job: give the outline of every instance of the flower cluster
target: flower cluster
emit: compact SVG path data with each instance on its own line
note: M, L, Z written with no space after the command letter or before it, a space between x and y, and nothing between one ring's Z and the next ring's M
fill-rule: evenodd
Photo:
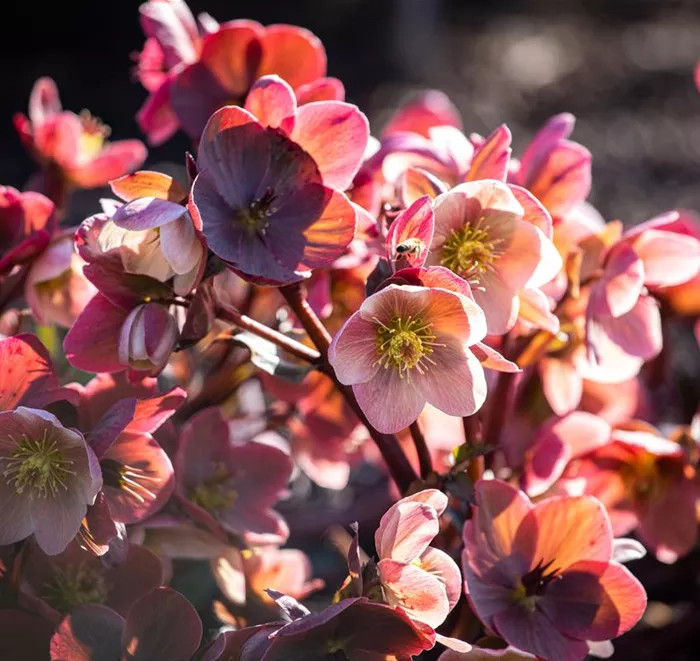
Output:
M28 116L15 115L15 127L39 169L24 192L0 186L0 658L61 661L96 659L192 661L364 661L426 659L580 661L588 654L611 655L612 640L632 629L646 614L646 588L623 563L644 557L669 564L693 552L698 540L700 437L697 420L667 414L680 392L675 341L700 314L700 221L690 211L672 210L632 227L604 219L589 202L592 154L571 138L576 120L565 112L549 119L515 158L505 123L486 137L464 132L458 110L441 91L421 93L398 108L375 138L364 112L346 100L343 84L328 76L324 46L304 28L193 15L183 0L149 0L138 9L145 39L135 74L149 95L136 117L149 143L157 146L182 129L195 146L169 174L142 167L147 155L140 140L105 142L109 130L85 110L79 115L62 110L55 82L42 77L31 92ZM75 218L70 204L74 190L110 187L90 217ZM344 562L316 562L323 534Z

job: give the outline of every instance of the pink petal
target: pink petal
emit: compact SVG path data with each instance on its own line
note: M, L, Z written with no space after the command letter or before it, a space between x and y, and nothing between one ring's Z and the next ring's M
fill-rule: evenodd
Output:
M429 547L420 557L420 567L427 572L437 576L443 584L447 594L449 610L452 610L459 600L462 592L462 577L459 568L453 559L445 552L433 547Z
M188 63L194 61L197 56L198 29L194 19L185 2L149 2L142 4L139 8L141 26L147 37L155 38L163 51L166 69L171 69L183 62Z
M365 383L353 384L352 388L359 405L371 424L379 431L383 433L395 433L407 427L417 419L425 404L425 400L422 396L407 379L401 379L395 369L380 369L375 376ZM386 396L391 398L392 406L386 406Z
M58 381L54 373L49 353L36 336L28 334L20 334L0 341L0 363L3 367L0 371L0 411L6 411L11 410L21 403L28 406L32 406L32 400L41 395L42 391L58 388Z
M41 502L33 501L30 510L30 517L37 542L44 552L51 556L61 553L80 530L82 520L87 512L87 504L81 492L72 490L60 493L57 497L45 499Z
M71 168L68 174L75 184L83 188L94 188L106 185L110 180L115 179L138 168L145 161L147 154L146 148L140 140L121 140L106 145L95 158L83 165Z
M541 611L537 610L529 612L521 605L516 603L501 612L495 614L494 619L495 628L502 637L512 645L522 650L544 658L559 661L581 661L588 654L588 647L585 641L573 639L561 633Z
M297 99L298 105L319 101L345 101L345 89L343 83L339 79L330 77L320 78L314 81L300 86L295 91Z
M645 278L645 269L642 261L633 249L623 243L617 243L608 253L604 274L599 286L602 288L602 296L591 293L592 314L605 314L618 317L630 311L636 303L641 293Z
M561 141L569 137L573 131L575 124L575 117L569 113L561 113L550 118L534 137L520 159L522 173L531 173L538 170L552 149Z
M466 180L471 181L482 179L492 179L505 181L510 160L511 150L510 146L512 138L511 132L504 123L492 133L474 154Z
M527 288L518 291L519 303L519 319L538 328L545 330L554 335L558 334L560 327L560 323L558 318L551 310L552 305L548 296L539 289L535 288Z
M186 274L196 267L205 254L202 244L196 234L192 220L186 212L174 221L163 225L160 229L160 245L163 255L176 274Z
M434 216L430 199L427 195L417 200L397 217L391 225L386 238L387 252L387 259L393 261L401 259L401 254L397 251L398 247L408 241L418 242L416 252L409 251L404 258L405 262L412 267L418 267L422 266L427 255L427 251L432 242L434 227Z
M488 274L487 277L482 277L480 287L473 289L473 296L476 303L482 309L486 319L487 333L491 335L502 335L512 328L517 320L519 311L519 299L514 289L503 281L497 274Z
M612 531L609 519L604 507L597 499L586 496L579 497L554 497L538 502L533 510L524 518L518 531L516 543L518 547L529 549L532 566L552 561L554 567L562 571L580 561L593 561L608 562L612 556Z
M469 348L479 361L483 367L501 372L514 373L522 371L517 364L503 357L499 352L482 342L478 342Z
M328 352L328 357L331 364L339 381L346 385L352 385L370 380L380 368L377 362L378 357L377 348L377 328L376 324L361 317L359 311L352 315L333 339Z
M114 305L106 298L98 292L90 301L67 334L64 340L64 349L67 357L71 364L80 369L91 372L116 372L125 369L119 358L118 341L121 327L130 312Z
M32 89L29 102L29 118L32 123L38 125L43 123L55 115L61 112L62 108L57 87L53 79L46 77L42 77L36 81Z
M446 192L446 187L439 179L427 171L417 167L409 167L401 173L396 181L397 194L401 201L405 206L409 206L423 196L427 195L431 198L435 198L440 195Z
M262 58L257 75L277 74L286 81L293 88L310 83L326 75L326 54L322 43L314 34L304 28L288 25L271 25L266 28L262 37Z
M542 608L558 630L564 634L582 640L607 640L620 636L640 620L646 607L646 594L640 582L621 564L588 561L575 564L547 589L546 595L542 602Z
M160 227L176 220L184 214L185 208L181 205L167 200L154 197L142 197L128 202L117 209L112 219L117 226L132 231L140 231Z
M257 118L261 125L272 128L281 128L286 134L291 132L295 122L294 117L296 110L296 100L294 92L288 83L278 76L274 75L269 75L261 78L254 84L247 96L244 108Z
M45 157L53 160L63 168L70 168L78 162L80 150L80 141L83 130L79 117L73 113L67 112L62 112L54 116L47 122L34 127L34 137L37 150Z
M427 503L405 499L396 503L383 515L375 535L375 543L380 559L391 559L403 563L410 563L419 558L439 531L439 516L434 508Z
M315 161L326 185L341 191L349 187L361 163L369 137L369 125L366 117L357 107L343 102L328 101L309 103L299 108L296 117L296 123L290 137L303 148Z
M187 197L187 192L178 182L168 175L155 171L144 170L124 176L109 182L110 187L114 194L126 202L142 198L156 198L173 202L181 202Z
M437 577L412 564L408 564L387 559L381 559L377 566L380 578L390 605L399 606L413 619L424 623L434 628L438 627L446 618L450 610L445 587Z
M546 237L551 240L553 235L553 220L548 210L544 206L531 192L524 188L509 183L509 188L517 200L523 208L524 212L523 220L532 224L539 228Z
M172 78L163 82L146 100L137 113L136 120L142 132L146 134L149 145L158 146L167 141L179 128L180 124L171 104L171 92Z
M471 351L455 346L438 347L430 357L436 364L427 366L425 375L415 375L415 386L429 404L449 415L461 417L471 415L481 408L486 398L487 389L485 377L481 363Z
M418 95L408 102L400 107L384 129L383 136L399 132L411 132L428 137L428 129L434 126L449 125L461 129L462 125L458 110L444 93L436 90L431 90Z
M634 250L642 261L644 265L645 284L649 286L657 286L662 287L682 284L695 276L700 268L700 241L695 237L654 229L647 229L636 238L633 243Z
M575 365L566 360L544 357L539 361L538 365L544 393L548 403L556 415L562 416L575 409L580 403L583 387L583 383Z

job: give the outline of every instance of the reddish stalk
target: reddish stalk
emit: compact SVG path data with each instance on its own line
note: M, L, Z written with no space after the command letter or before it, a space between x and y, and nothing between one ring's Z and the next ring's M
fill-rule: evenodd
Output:
M401 447L395 435L379 433L369 422L356 400L351 387L342 384L338 381L334 371L327 360L331 337L327 330L307 302L299 284L294 284L279 288L281 293L321 355L322 369L334 382L359 419L364 424L380 451L387 465L392 478L396 483L402 493L406 491L417 476Z
M419 462L420 472L420 476L424 479L428 477L433 471L432 459L424 436L417 419L409 427L410 431L416 450Z

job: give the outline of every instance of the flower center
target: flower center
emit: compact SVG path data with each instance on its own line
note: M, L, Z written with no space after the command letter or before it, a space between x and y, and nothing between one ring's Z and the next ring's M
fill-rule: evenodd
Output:
M489 238L489 233L485 230L467 223L465 226L452 232L445 242L442 249L442 265L461 277L475 279L491 268L500 253L497 247L501 240Z
M118 489L126 493L141 503L151 502L158 496L149 487L151 483L159 484L162 480L151 471L146 470L133 466L127 465L112 459L102 459L100 463L104 485Z
M237 498L237 492L230 485L231 476L226 466L218 462L212 475L205 481L197 486L192 492L190 497L191 501L209 512L215 512L230 509L233 505Z
M537 566L529 572L522 576L520 582L513 595L515 601L522 603L529 611L534 611L539 597L543 596L549 584L560 577L558 568L550 569L554 563L554 559L544 564L544 560L540 560Z
M92 603L102 604L107 600L108 588L101 573L93 568L82 563L75 566L70 566L56 573L51 580L44 584L43 597L54 609L62 613L67 613L79 606Z
M274 213L275 209L273 206L275 195L273 188L268 188L262 196L252 201L247 208L241 208L237 210L236 221L249 235L263 234L267 228L270 216Z
M100 121L99 119L91 115L89 111L83 110L79 115L82 126L82 132L80 136L79 151L82 160L87 161L92 159L102 150L106 138L111 134L111 129Z
M436 336L432 331L432 324L426 324L419 318L409 317L405 319L396 315L386 325L375 318L373 320L378 324L377 333L377 350L378 358L375 364L382 366L386 369L390 367L397 369L401 378L408 374L414 367L422 375L426 368L425 362L435 364L429 356L433 353L434 347L445 346L435 342Z
M56 440L48 440L48 430L45 429L41 439L35 440L24 436L10 456L5 458L6 466L3 475L9 484L13 485L18 495L28 491L29 498L55 496L60 489L68 490L67 479L76 473L70 468L74 462L65 458L57 445Z

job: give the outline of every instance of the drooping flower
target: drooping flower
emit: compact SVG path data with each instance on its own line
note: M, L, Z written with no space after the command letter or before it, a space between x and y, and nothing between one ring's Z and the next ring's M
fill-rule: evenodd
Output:
M3 506L0 512L0 544L11 544L33 534L37 542L46 553L52 555L62 552L78 532L89 505L93 504L102 484L102 476L96 457L79 432L64 427L55 416L45 411L20 406L14 410L0 413L0 491Z
M539 227L525 219L525 211L507 185L495 180L482 180L462 184L434 199L435 231L426 264L442 265L471 283L474 298L486 315L487 326L489 334L503 334L515 325L520 307L519 290L539 287L552 279L562 266L561 258L551 242Z
M288 535L287 525L272 506L284 495L292 470L292 461L287 453L271 443L266 443L263 435L244 442L233 442L229 423L215 407L196 414L183 429L175 463L179 494L189 504L188 511L193 517L207 520L212 516L229 532L240 535L255 543L271 544L283 542Z
M353 238L355 230L355 210L341 191L349 186L359 166L368 138L368 121L355 106L339 102L314 102L298 108L292 89L277 76L259 80L248 98L245 109L229 106L217 111L210 119L200 142L198 161L200 172L194 182L189 206L192 216L206 237L211 250L241 275L258 282L289 283L309 277L313 269L327 266L343 253Z
M39 193L31 192L20 192L14 188L2 186L0 192L0 277L17 265L30 262L48 246L56 225L53 202Z
M145 146L138 140L126 140L109 143L105 140L109 133L109 129L85 110L79 115L62 109L56 85L51 78L41 78L35 84L29 100L29 117L18 113L14 118L15 126L23 143L44 171L52 177L58 175L60 184L69 188L93 188L106 185L110 180L121 176L139 167L144 161L147 154ZM47 180L48 191L50 195L53 182Z
M447 506L447 498L442 492L430 489L404 498L393 505L383 516L375 536L375 543L379 559L377 567L386 600L390 605L402 608L412 619L436 628L442 623L459 599L461 592L461 575L457 565L447 553L428 545L439 531L439 517Z
M463 567L466 591L473 608L484 624L516 648L550 661L581 661L588 652L587 641L609 640L628 630L642 617L646 604L646 597L642 586L627 569L613 559L613 537L610 522L602 504L592 497L553 497L534 504L521 492L504 482L480 480L475 486L476 505L472 519L464 527Z
M112 609L101 605L87 605L76 608L61 622L51 640L50 655L51 661L82 661L86 659L108 658L153 661L166 658L170 661L189 661L199 646L202 634L202 623L195 609L181 594L169 588L161 587L148 593L133 604L125 619Z
M351 316L334 338L329 351L329 359L340 382L351 386L360 406L372 425L382 432L393 433L405 428L416 419L427 402L450 415L461 416L470 415L480 408L486 396L486 385L482 365L470 349L486 335L484 314L472 299L444 289L391 284L365 300L359 310ZM386 407L387 397L393 403Z
M25 297L37 322L43 325L56 324L65 328L70 328L89 301L97 291L93 284L83 276L84 260L75 252L73 242L73 230L68 230L58 235L48 246L46 250L31 264L25 283Z

